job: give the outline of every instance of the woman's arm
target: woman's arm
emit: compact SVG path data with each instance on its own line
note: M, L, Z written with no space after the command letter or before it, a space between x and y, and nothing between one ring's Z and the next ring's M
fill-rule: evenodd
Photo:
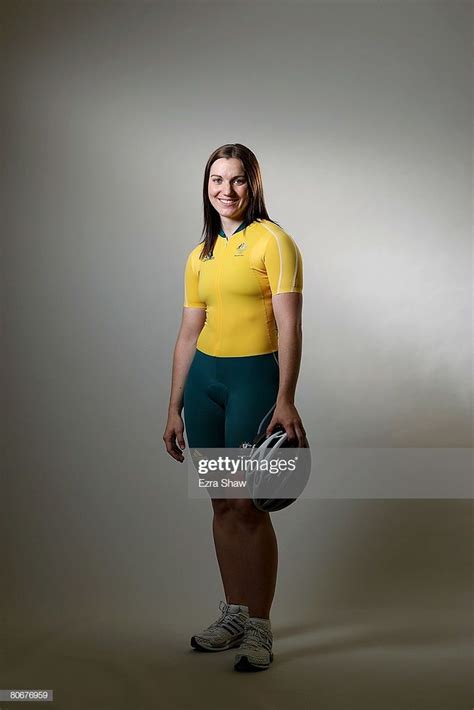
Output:
M184 425L181 415L183 404L183 397L185 384L188 372L195 353L197 340L204 325L206 312L204 308L196 308L184 307L183 311L182 320L174 351L173 361L171 391L168 412L168 419L163 438L167 451L172 457L181 462L185 459L181 452L185 448L184 433Z
M278 330L278 346L280 377L279 388L275 410L271 421L267 429L268 435L278 422L287 432L289 439L297 440L300 447L307 446L306 434L300 417L294 404L296 387L300 366L302 350L302 293L283 293L273 296L272 302Z

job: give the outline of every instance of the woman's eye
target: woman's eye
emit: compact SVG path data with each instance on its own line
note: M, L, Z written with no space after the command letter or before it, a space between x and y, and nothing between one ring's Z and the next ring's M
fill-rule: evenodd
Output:
M246 180L243 178L238 178L235 182L239 184L245 184ZM220 183L222 179L218 178L213 178L212 181L214 183Z

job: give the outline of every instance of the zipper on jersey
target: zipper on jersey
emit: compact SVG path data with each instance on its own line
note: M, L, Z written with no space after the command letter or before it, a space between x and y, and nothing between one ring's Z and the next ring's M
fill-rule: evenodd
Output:
M218 330L217 342L215 355L219 356L222 340L223 309L222 306L222 297L220 287L220 279L222 267L222 262L217 270L216 283L216 290L218 297L219 308L219 312L218 323L219 323ZM230 235L230 237L225 236L225 251L227 250L229 239L235 235ZM242 237L245 238L246 227L241 231L243 232Z
M222 266L221 260L218 265L216 277L216 291L218 299L218 325L217 340L215 354L217 357L219 354L219 349L221 344L222 334L222 298L220 288L220 278ZM227 237L226 239L226 247L227 245Z
M223 312L222 295L220 287L220 279L223 266L223 257L227 249L229 241L229 237L225 236L225 248L218 266L216 280L216 290L218 298L219 309L218 318L218 331L216 349L216 356L219 356L221 350L222 344L223 316Z

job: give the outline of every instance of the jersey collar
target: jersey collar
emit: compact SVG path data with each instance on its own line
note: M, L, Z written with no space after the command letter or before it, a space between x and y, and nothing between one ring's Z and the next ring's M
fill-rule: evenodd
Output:
M244 220L236 229L230 236L232 236L245 228L248 224L246 220ZM221 229L218 234L223 238L227 238L227 237L222 229Z

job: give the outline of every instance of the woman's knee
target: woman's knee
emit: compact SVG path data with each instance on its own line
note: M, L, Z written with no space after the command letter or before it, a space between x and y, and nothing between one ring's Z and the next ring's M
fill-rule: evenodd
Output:
M257 526L263 523L268 516L268 513L263 512L256 508L256 507L251 499L233 499L228 501L231 514L236 523L248 526Z
M226 514L230 511L229 502L227 499L212 499L212 503L214 514L219 517L220 517Z
M212 499L212 504L215 516L220 519L224 519L233 525L244 525L247 527L254 527L259 525L270 517L268 513L263 512L256 508L251 499Z

